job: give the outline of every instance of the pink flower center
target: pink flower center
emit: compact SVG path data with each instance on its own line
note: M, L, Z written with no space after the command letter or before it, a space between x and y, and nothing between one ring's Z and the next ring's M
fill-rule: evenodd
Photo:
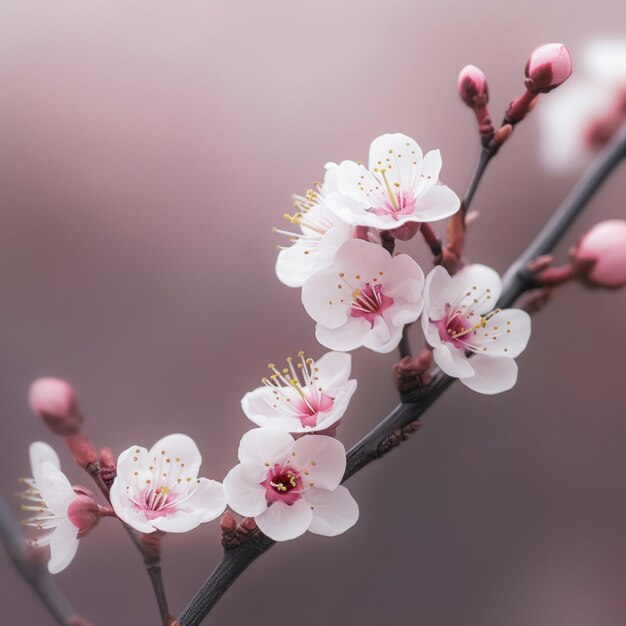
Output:
M387 296L382 293L382 285L377 284L373 287L368 283L361 289L355 289L352 295L353 301L350 313L352 317L361 317L366 319L373 327L376 317L380 315L393 304L393 299Z
M378 205L371 211L377 215L389 215L395 219L402 215L411 214L415 211L416 200L413 194L400 191L392 195L393 199L386 195L381 197Z
M299 472L292 468L288 462L281 465L277 463L268 471L267 478L262 484L266 490L266 498L268 505L277 502L282 502L290 506L301 499L302 485L302 480Z
M306 399L298 398L292 403L293 408L299 413L297 416L300 420L302 425L312 427L317 425L319 413L330 410L334 403L334 398L322 392L314 393L304 387L303 392Z
M439 332L440 339L445 342L453 343L455 347L462 348L466 340L475 334L476 330L470 321L461 315L457 315L450 318L447 316L442 319L435 322Z

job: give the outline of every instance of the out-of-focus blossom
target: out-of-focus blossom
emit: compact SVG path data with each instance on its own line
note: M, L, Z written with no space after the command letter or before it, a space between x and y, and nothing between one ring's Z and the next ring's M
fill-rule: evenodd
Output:
M316 338L323 345L333 350L348 351L364 346L377 352L386 353L394 349L400 341L404 325L414 321L419 317L423 306L422 292L424 281L423 271L412 258L402 253L392 257L380 246L360 240L351 240L342 244L330 267L313 275L303 286L302 299L305 309L316 322Z
M626 285L626 220L607 220L597 224L585 234L573 251L574 258L579 261L594 260L593 264L585 271L584 278L591 283L597 286L616 288Z
M329 352L316 361L311 358L306 358L301 351L295 364L291 356L287 360L287 367L280 370L272 363L269 367L273 374L262 380L264 385L246 394L242 400L242 408L247 417L259 426L271 426L293 433L303 433L327 430L335 426L342 417L357 386L357 380L350 379L351 363L351 355L337 352Z
M552 43L540 46L533 51L527 62L525 70L527 81L527 87L531 92L547 93L564 83L572 73L572 59L567 47L559 43Z
M319 190L308 190L304 196L294 196L294 205L297 210L293 215L285 214L285 218L292 224L298 227L300 232L274 228L274 232L288 236L292 246L280 246L276 264L276 273L279 280L289 287L300 287L316 271L329 265L337 250L344 241L352 237L353 228L327 207L325 197L332 192L336 192L336 164L328 163L324 183Z
M161 439L149 450L139 446L132 446L120 454L117 464L117 474L110 491L111 503L118 517L141 533L151 533L157 530L168 532L185 532L193 529L202 523L215 519L225 510L226 502L222 484L206 478L197 478L202 459L199 450L191 438L182 434L172 434Z
M446 374L460 379L463 384L480 393L493 394L509 390L517 381L517 366L514 360L525 348L529 339L531 326L530 317L526 312L515 309L493 309L502 291L502 281L495 271L483 265L468 265L452 278L440 265L434 268L427 277L424 292L424 311L422 322L425 337L433 349L433 356L436 363Z
M296 538L307 531L326 536L333 536L343 533L355 524L359 516L358 506L346 488L340 485L346 466L345 450L342 444L334 438L320 435L307 435L296 440L288 433L272 428L260 428L247 432L241 440L238 453L240 463L229 472L224 481L229 506L239 514L254 518L261 531L273 540L280 541Z
M339 193L330 193L327 198L327 205L344 220L351 224L371 227L383 230L393 230L408 222L432 222L450 217L459 209L460 201L456 194L446 186L438 184L442 161L439 150L430 151L424 157L420 147L415 140L405 135L397 133L383 135L375 139L370 146L368 169L361 162L343 161L337 171L337 188Z
M578 70L567 83L538 107L542 127L541 150L542 162L549 168L562 171L581 166L588 160L594 149L605 143L626 119L626 39L598 39L587 43L576 58L581 58L577 65Z
M80 538L97 524L101 516L100 509L89 492L81 488L74 489L67 478L60 469L60 462L57 454L48 444L41 442L33 442L29 449L32 477L24 480L28 488L19 495L25 502L21 508L33 514L22 523L37 529L41 534L30 543L36 546L50 546L50 558L48 562L48 570L54 575L68 566L76 554Z
M31 384L29 395L30 406L34 413L39 416L54 433L63 436L72 435L78 432L83 419L80 412L73 387L65 381L57 378L39 378Z

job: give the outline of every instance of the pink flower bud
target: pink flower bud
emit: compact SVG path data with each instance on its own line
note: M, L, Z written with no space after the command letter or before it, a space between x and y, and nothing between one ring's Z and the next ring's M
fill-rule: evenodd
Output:
M591 260L596 261L585 271L585 279L594 285L603 287L614 288L626 286L626 220L608 220L596 224L579 242L573 252L574 260L583 261Z
M87 469L95 463L98 459L98 454L92 443L83 434L69 435L65 439L74 460L77 464L84 469Z
M489 98L488 91L488 86L485 74L477 67L473 65L466 65L459 74L458 81L458 90L461 98L466 105L472 108L479 106L485 106L488 102Z
M78 495L68 507L67 514L68 518L79 530L82 537L97 524L100 519L101 515L100 507L96 503L93 498L85 495Z
M534 93L546 93L559 86L572 74L572 60L569 51L563 44L557 43L543 45L535 49L528 59L525 69L527 89Z
M63 436L76 434L79 430L83 419L78 406L74 390L70 384L60 379L52 378L40 378L32 383L29 394L30 405L34 413L38 415L55 434Z

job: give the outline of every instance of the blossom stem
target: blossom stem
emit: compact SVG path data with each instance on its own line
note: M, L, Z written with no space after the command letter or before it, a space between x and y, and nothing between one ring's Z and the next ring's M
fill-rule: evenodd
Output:
M527 249L511 266L503 277L503 291L497 306L504 308L511 306L523 293L534 286L532 274L526 269L529 262L536 257L550 252L568 230L574 220L582 211L595 192L626 155L626 124L614 139L596 159ZM348 452L344 482L365 466L384 455L410 436L418 428L421 415L456 381L439 370L427 386L415 389L402 396L402 402L369 433ZM179 617L180 626L198 626L216 603L247 567L275 543L268 538L262 536L254 540L245 541L225 550L221 561ZM473 177L479 180L489 159L485 157L486 161ZM476 186L476 182L470 185L470 201Z
M438 257L442 251L442 243L440 238L436 234L432 228L429 223L421 223L420 231L425 241L429 247L434 257Z
M37 595L55 621L60 626L68 626L72 623L88 624L85 620L79 617L60 590L47 570L44 562L40 562L35 558L30 558L28 548L19 526L12 517L4 499L0 496L0 534L7 553L17 570L26 582Z
M399 353L401 358L408 357L412 356L412 354L408 332L411 324L406 324L403 328L401 339L398 346Z

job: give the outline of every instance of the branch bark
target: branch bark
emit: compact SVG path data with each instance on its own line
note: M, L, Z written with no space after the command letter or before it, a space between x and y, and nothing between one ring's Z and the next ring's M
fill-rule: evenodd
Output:
M513 263L503 277L503 291L497 306L504 308L509 307L527 290L534 286L533 276L526 269L529 261L552 250L560 240L600 186L626 156L626 124L614 139L598 156L540 232L518 259ZM404 395L400 404L370 432L348 452L344 481L371 462L383 456L410 436L418 427L421 416L456 380L438 371L427 386ZM242 573L262 554L276 543L259 532L253 538L225 550L221 561L179 617L180 626L198 626L216 603Z

